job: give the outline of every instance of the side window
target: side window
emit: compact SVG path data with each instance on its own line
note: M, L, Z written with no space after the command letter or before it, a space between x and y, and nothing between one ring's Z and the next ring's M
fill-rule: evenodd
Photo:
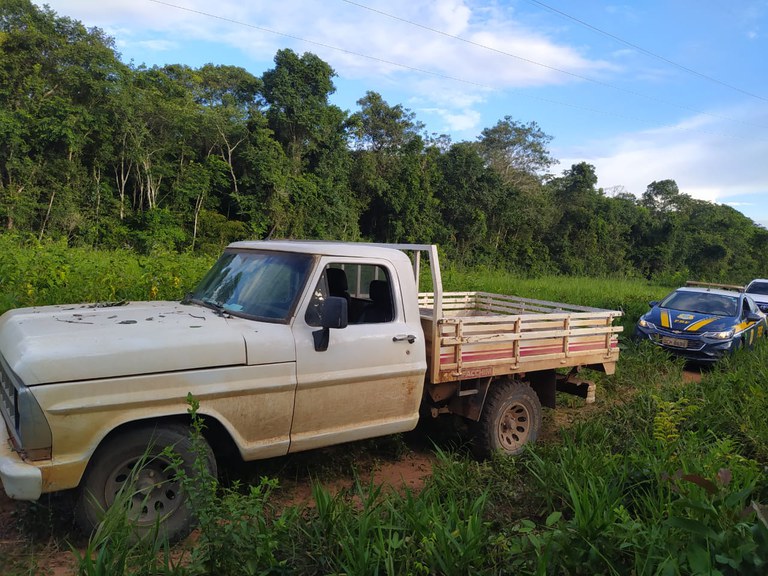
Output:
M305 319L310 326L319 326L323 300L329 296L341 297L346 299L348 303L349 324L392 322L395 317L394 301L389 273L384 267L374 264L330 263L325 269L314 291Z
M759 310L753 300L746 297L744 299L744 312L745 316L751 313L755 313L759 311Z
M392 282L389 273L384 267L371 264L356 264L349 267L350 289L351 298L350 305L350 322L357 324L391 322L395 317L395 312Z

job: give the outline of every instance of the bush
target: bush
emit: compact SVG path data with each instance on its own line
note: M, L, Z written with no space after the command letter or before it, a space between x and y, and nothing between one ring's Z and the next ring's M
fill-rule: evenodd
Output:
M126 250L103 251L84 248L69 248L64 241L39 243L34 240L23 242L11 236L0 235L0 248L5 256L0 261L0 313L12 308L52 304L133 300L179 300L196 285L213 262L213 257L157 251L144 257Z

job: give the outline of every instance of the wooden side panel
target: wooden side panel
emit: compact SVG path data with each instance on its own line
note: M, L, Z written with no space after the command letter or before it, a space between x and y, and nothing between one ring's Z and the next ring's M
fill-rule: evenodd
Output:
M618 358L618 334L623 328L613 325L613 320L621 316L620 312L484 293L447 293L443 295L443 317L435 323L428 311L433 301L428 293L421 295L422 325L429 339L430 376L434 383L580 365L601 364L610 372ZM435 346L439 346L439 361L437 351Z

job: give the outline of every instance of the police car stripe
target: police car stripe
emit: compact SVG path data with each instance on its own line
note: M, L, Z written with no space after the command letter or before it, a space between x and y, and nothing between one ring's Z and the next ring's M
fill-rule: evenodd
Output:
M687 331L696 331L717 319L716 317L709 317L711 318L706 318L691 324L684 329Z

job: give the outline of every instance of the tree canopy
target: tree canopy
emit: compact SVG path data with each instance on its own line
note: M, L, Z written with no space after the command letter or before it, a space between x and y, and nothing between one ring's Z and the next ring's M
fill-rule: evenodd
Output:
M472 142L451 142L447 136L428 135L414 112L370 90L358 99L358 111L345 111L331 103L336 72L315 54L278 50L273 67L257 77L240 67L208 64L198 69L179 64L150 67L123 64L108 35L25 0L5 0L0 6L0 221L5 233L66 240L72 245L131 248L146 252L159 248L215 252L231 240L247 238L315 238L396 242L437 242L456 264L487 265L531 273L557 272L593 275L626 274L735 281L749 279L768 268L768 232L732 208L690 198L669 178L652 182L639 197L624 193L611 195L598 188L595 167L582 162L552 175L556 161L547 149L551 139L535 122L525 123L506 115Z

